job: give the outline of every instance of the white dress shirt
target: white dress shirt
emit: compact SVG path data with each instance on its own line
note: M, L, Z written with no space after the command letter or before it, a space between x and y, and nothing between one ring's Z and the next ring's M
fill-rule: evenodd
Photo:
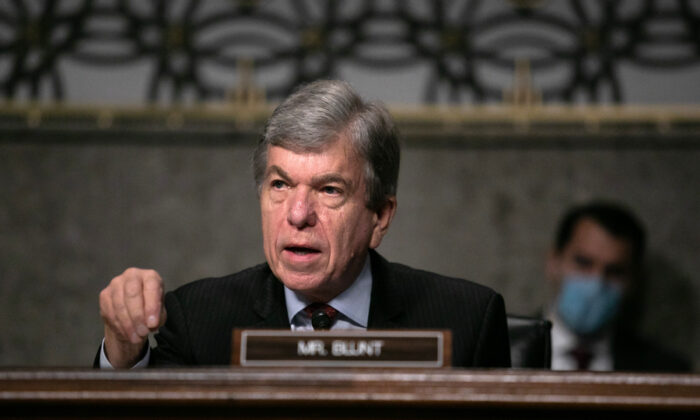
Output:
M551 337L552 351L551 370L578 370L578 365L576 359L569 353L578 346L579 340L578 336L573 332L567 328L557 315L555 311L550 311L548 317L552 323ZM613 371L612 342L610 334L605 334L600 337L588 342L588 348L591 352L592 358L587 370L600 371Z

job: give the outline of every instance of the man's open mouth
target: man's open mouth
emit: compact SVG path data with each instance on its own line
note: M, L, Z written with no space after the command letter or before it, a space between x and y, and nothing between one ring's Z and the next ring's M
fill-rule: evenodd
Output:
M285 250L286 250L293 253L297 255L307 255L321 252L317 249L305 247L303 247L291 246L293 247L286 247Z

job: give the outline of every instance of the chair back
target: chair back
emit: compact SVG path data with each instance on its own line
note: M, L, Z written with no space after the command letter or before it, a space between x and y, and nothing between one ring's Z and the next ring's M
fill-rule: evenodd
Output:
M513 368L532 368L547 369L551 368L551 329L552 325L550 321L544 319L532 317L516 315L507 315L507 321L509 334L511 355L511 363Z

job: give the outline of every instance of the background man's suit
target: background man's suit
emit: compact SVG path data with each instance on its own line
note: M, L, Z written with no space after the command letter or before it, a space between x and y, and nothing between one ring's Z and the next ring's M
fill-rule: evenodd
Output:
M613 357L613 369L617 371L658 372L688 372L692 370L692 365L690 361L672 352L655 342L635 335L620 333L614 338Z
M506 367L510 365L509 347L503 298L487 287L459 279L449 278L391 263L372 250L371 259L373 280L368 329L398 329L402 328L431 329L451 329L453 334L453 366ZM165 303L168 314L167 321L156 337L158 345L151 354L151 365L226 365L230 363L231 351L231 333L234 327L290 329L288 320L282 283L274 277L267 264L262 264L229 276L200 280L183 286L166 294Z

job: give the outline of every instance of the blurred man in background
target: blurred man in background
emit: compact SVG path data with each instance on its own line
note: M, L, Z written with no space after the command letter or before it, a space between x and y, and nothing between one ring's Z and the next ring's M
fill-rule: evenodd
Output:
M611 203L595 202L571 208L561 220L556 233L554 246L547 259L547 277L556 294L547 315L552 322L552 370L596 370L601 371L620 370L643 371L688 371L691 364L656 344L643 339L624 329L619 322L621 309L632 290L640 284L646 237L644 228L635 216L621 206Z

